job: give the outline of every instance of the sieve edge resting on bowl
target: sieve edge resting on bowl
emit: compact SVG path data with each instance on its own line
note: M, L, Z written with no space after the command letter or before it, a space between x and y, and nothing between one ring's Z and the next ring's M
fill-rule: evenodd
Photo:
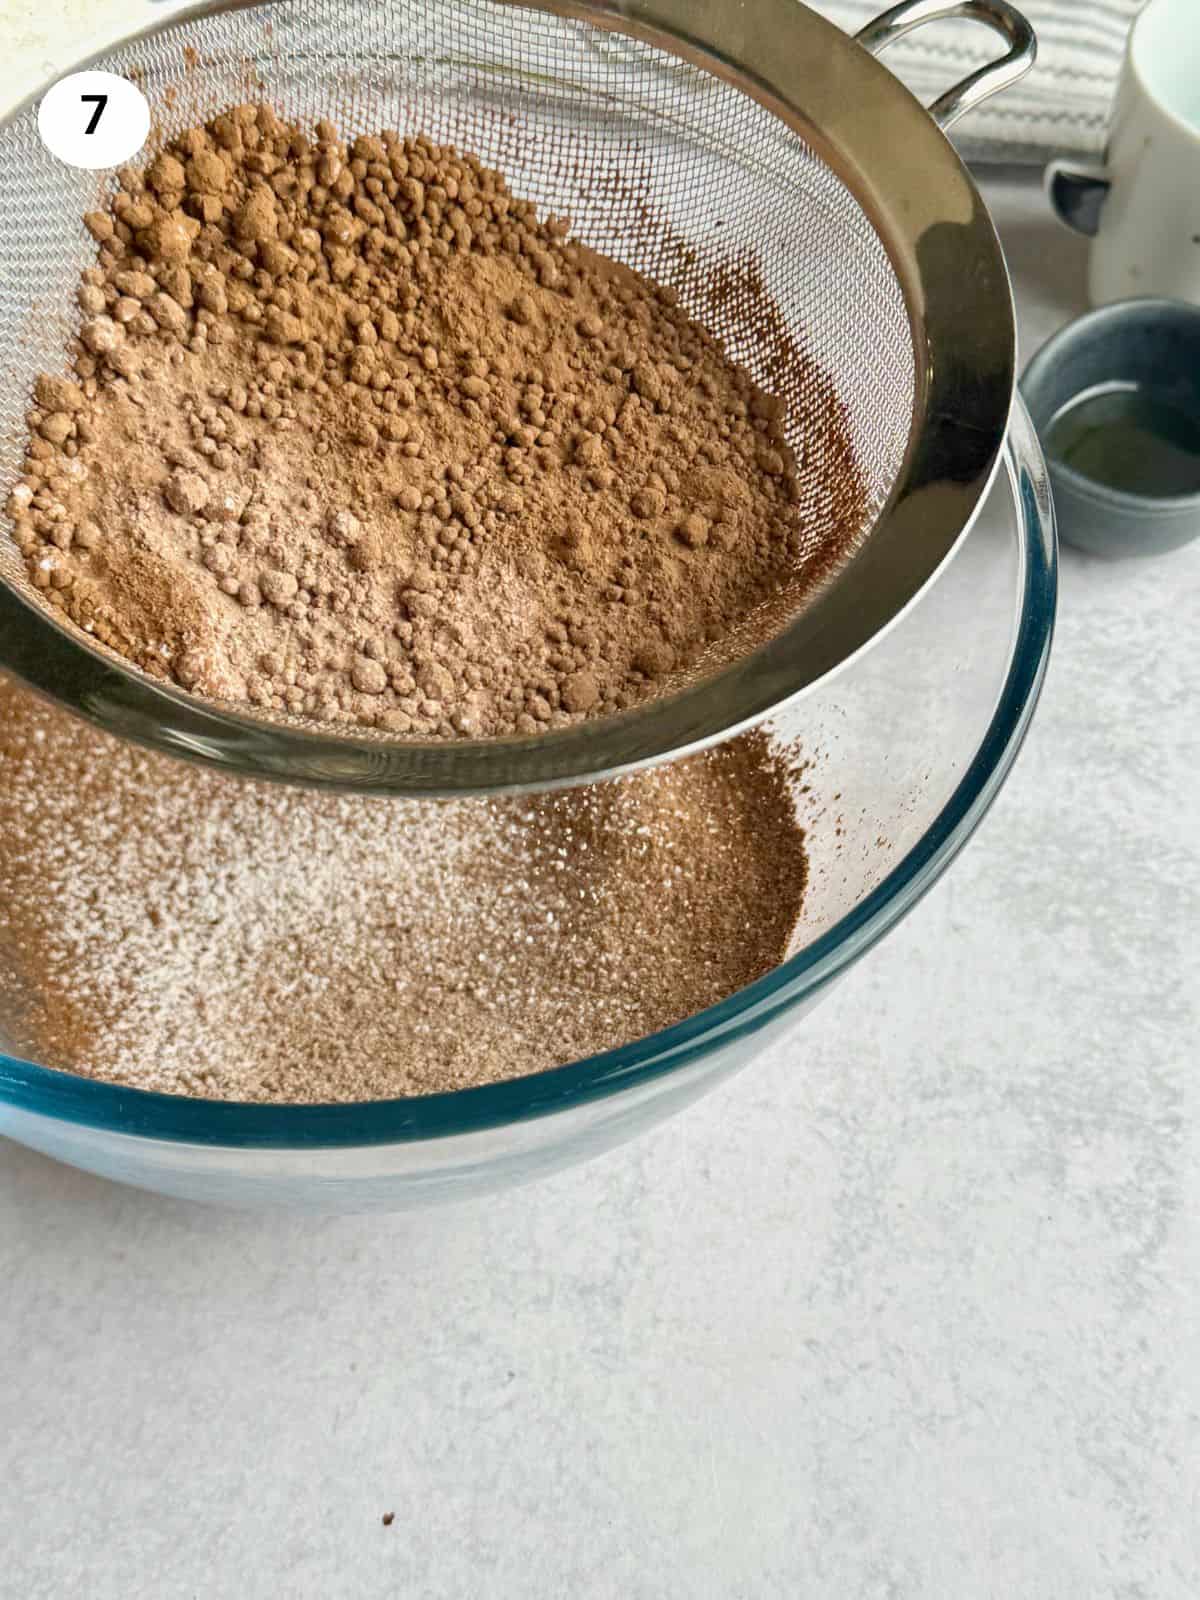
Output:
M999 463L1016 376L1015 325L1009 281L998 240L978 191L941 129L1030 67L1035 46L1027 23L1002 0L908 0L877 19L855 41L795 0L588 0L521 0L520 10L586 22L665 51L743 91L804 141L846 185L885 247L903 295L914 346L913 418L902 466L871 531L834 579L771 641L707 679L623 714L531 737L418 742L288 724L201 701L98 652L11 585L0 579L0 662L32 687L115 735L240 774L330 789L418 796L543 789L590 781L688 754L751 726L849 663L908 609L956 548L979 508ZM870 53L919 24L950 14L985 22L1006 36L1010 49L925 109ZM249 2L192 6L122 42L148 41L205 18L255 7Z

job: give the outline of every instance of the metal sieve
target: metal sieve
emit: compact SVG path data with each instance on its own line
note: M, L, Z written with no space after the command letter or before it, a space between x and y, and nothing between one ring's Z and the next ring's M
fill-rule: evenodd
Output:
M763 385L783 395L811 549L836 543L839 555L817 585L779 603L764 643L733 659L714 657L639 709L526 738L421 742L208 703L149 677L99 646L37 599L6 527L0 534L0 665L112 733L245 774L365 792L437 795L585 782L702 748L757 722L851 659L901 614L935 575L970 525L998 463L1015 380L1015 332L1010 290L998 240L978 192L943 132L955 118L1029 70L1036 50L1029 25L1003 0L906 0L852 38L793 0L279 0L194 7L82 64L136 77L168 136L247 98L263 98L305 125L327 116L349 137L390 126L472 150L545 211L570 215L576 238L677 289L680 300ZM23 455L25 410L36 373L64 370L64 347L77 325L73 291L95 248L80 222L113 180L58 163L38 138L35 96L0 125L0 340L7 360L0 395L0 495L5 496ZM1008 51L924 109L872 54L915 25L951 15L987 23L1004 37ZM837 526L845 461L820 446L819 414L833 392L846 425L862 486L856 527Z

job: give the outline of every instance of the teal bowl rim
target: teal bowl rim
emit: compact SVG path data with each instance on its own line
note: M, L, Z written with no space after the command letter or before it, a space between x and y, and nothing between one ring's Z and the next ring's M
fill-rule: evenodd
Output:
M1019 378L1018 390L1040 439L1060 413L1081 397L1082 391L1049 412L1041 403L1042 393L1065 349L1083 340L1098 341L1113 337L1123 326L1168 319L1200 328L1200 306L1161 296L1138 296L1120 300L1086 311L1051 334L1033 354ZM1113 487L1085 474L1043 446L1048 471L1055 484L1101 510L1120 511L1144 525L1153 522L1175 522L1184 514L1200 518L1200 491L1166 495L1140 493Z
M641 1086L687 1065L716 1047L752 1034L835 979L903 917L940 876L985 815L1019 752L1044 679L1053 633L1057 591L1057 550L1044 461L1024 405L1015 402L1004 457L1016 503L1023 570L1021 601L1008 672L985 736L953 794L923 836L886 878L828 932L771 973L714 1006L631 1044L532 1075L492 1085L404 1099L299 1106L250 1104L169 1095L108 1084L0 1054L0 1103L31 1113L128 1136L225 1148L330 1148L394 1144L458 1136L561 1112Z

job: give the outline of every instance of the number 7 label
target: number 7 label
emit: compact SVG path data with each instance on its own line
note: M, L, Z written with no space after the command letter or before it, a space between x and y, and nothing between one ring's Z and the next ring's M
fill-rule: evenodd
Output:
M109 98L107 94L82 94L80 98L83 103L93 103L96 108L86 126L85 135L89 136L94 135Z
M58 159L74 167L98 170L118 166L135 156L144 144L150 129L150 109L146 98L133 82L116 74L97 70L71 74L51 87L42 100L38 110L38 128L45 147Z

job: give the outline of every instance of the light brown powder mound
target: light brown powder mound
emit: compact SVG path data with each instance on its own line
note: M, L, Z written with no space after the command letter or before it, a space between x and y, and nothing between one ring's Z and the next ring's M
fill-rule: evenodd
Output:
M345 146L325 122L311 136L250 104L181 135L140 172L125 170L110 209L85 218L99 248L78 295L85 319L69 379L42 376L35 389L28 460L10 506L31 579L49 603L144 669L206 696L403 734L467 736L528 732L630 707L697 660L814 560L780 409L660 287L568 240L563 219L542 219L473 157L389 132ZM840 462L822 514L831 527L857 528L865 501L837 403L831 393L811 445Z
M685 762L600 786L529 800L421 803L324 797L243 782L142 752L91 730L0 678L0 1043L47 1064L138 1087L235 1100L295 1102L350 1101L446 1090L530 1073L625 1043L722 999L782 961L804 896L805 857L784 768L756 734Z

